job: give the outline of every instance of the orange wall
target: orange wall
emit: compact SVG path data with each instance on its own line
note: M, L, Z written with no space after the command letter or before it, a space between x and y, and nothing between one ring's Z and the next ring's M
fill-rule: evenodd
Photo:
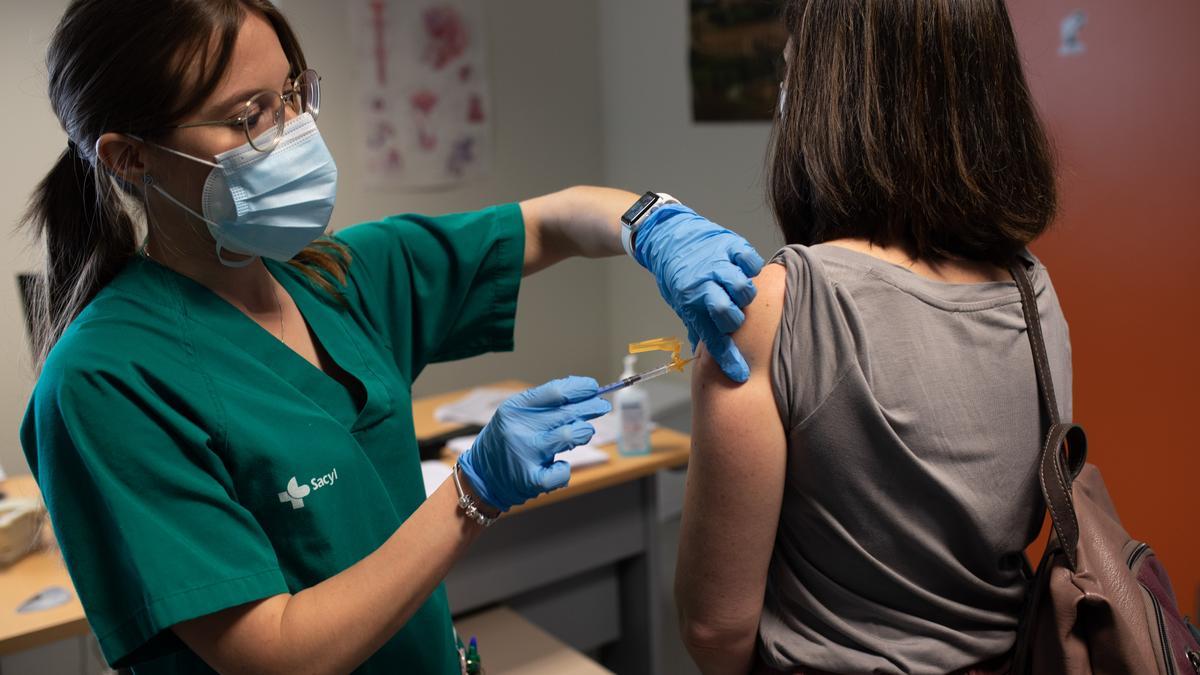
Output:
M1200 428L1192 426L1200 419L1200 38L1200 4L1194 0L1131 2L1127 0L1008 0L1030 84L1059 154L1061 202L1055 229L1033 247L1050 269L1070 325L1074 359L1074 418L1089 431L1089 457L1101 469L1125 525L1134 537L1149 541L1169 570L1183 611L1197 616L1200 591ZM1089 20L1079 35L1087 51L1071 58L1058 55L1060 21L1075 8L1087 12Z

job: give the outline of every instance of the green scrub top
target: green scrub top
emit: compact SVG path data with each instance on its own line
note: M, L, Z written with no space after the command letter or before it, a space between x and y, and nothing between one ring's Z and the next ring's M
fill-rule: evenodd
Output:
M524 257L524 227L519 206L511 204L471 213L438 217L398 216L350 227L333 236L352 252L342 305L287 264L267 263L267 267L294 299L319 343L355 383L347 389L205 287L148 259L136 257L78 316L52 351L37 383L20 433L24 451L43 493L68 570L108 662L142 673L213 673L169 628L174 624L269 596L302 591L349 567L378 548L426 500L411 412L411 384L426 364L512 348L514 317ZM440 585L406 625L356 672L459 673L447 595Z

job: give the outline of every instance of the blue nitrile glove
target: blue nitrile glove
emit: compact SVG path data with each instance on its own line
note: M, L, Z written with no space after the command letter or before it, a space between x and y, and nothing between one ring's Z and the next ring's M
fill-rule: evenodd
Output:
M654 274L661 295L686 324L693 352L700 339L726 375L736 382L745 382L749 376L749 368L730 336L745 321L742 309L751 303L757 293L751 278L757 276L765 262L751 245L739 235L710 221L689 208L679 204L668 204L652 212L637 231L634 240L635 259Z
M502 511L567 484L570 476L570 466L564 461L554 461L555 454L589 442L596 430L587 421L611 412L611 403L597 396L599 387L595 379L571 376L546 383L513 396L500 405L496 413L479 435L470 449L460 456L458 463L480 497L486 502Z

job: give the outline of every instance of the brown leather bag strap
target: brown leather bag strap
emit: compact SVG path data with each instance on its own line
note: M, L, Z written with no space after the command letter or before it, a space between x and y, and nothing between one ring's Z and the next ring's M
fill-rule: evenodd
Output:
M1034 290L1020 259L1013 261L1009 269L1020 292L1023 313L1032 350L1041 403L1050 423L1045 442L1039 457L1039 478L1041 491L1060 545L1071 569L1077 570L1077 548L1079 529L1071 492L1071 483L1082 467L1086 457L1086 437L1081 426L1062 423L1058 408Z
M1082 428L1074 424L1057 424L1052 427L1042 448L1038 475L1044 499L1061 548L1071 570L1078 571L1077 560L1077 551L1080 529L1074 507L1071 489L1072 483L1085 461L1086 451L1086 437Z
M1032 348L1037 381L1044 411L1048 415L1051 426L1059 424L1061 420L1054 390L1047 352L1045 346L1041 323L1034 290L1020 258L1012 263L1009 270L1020 292L1023 313L1027 328L1028 337Z

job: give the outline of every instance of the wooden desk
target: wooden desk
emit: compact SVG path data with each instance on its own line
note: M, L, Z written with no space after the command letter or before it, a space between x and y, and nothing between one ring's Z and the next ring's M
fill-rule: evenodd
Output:
M0 656L61 640L86 634L89 629L84 613L54 542L50 526L48 521L43 530L44 546L0 572ZM16 608L36 593L50 586L60 586L71 592L73 598L64 605L53 609L18 615ZM40 493L32 475L11 476L0 485L0 490L11 496L40 499Z
M658 471L687 464L690 451L690 437L662 427L651 434L652 453L636 457L621 457L613 445L602 448L612 456L610 462L575 470L567 487L540 497L502 517L454 566L445 581L452 613L457 617L504 603L580 652L599 652L602 665L623 675L650 675L661 671L662 602L669 592L658 579L663 555L658 519ZM465 393L459 392L414 403L414 420L419 437L440 434L454 427L433 422L433 409ZM512 380L491 385L519 389L528 385Z
M678 467L687 464L690 452L690 437L670 429L658 428L651 433L652 452L646 455L629 457L619 455L614 443L600 448L611 456L610 462L573 470L569 486L542 496L510 511L509 516L652 475L661 469ZM460 425L435 422L434 413L436 408L459 399L468 392L460 391L415 400L413 404L414 425L417 438L425 438L448 432ZM488 385L497 388L525 389L531 386L521 381L510 380ZM446 461L453 462L448 455Z
M660 469L685 465L690 451L690 437L668 429L658 429L650 436L654 452L640 457L621 457L612 445L604 449L612 455L612 461L574 471L570 485L512 510L452 572L447 584L455 613L476 609L511 595L533 592L539 584L528 584L530 576L548 584L574 575L593 573L605 565L621 563L616 583L620 590L622 644L612 662L632 665L618 672L646 672L646 658L654 649L657 614L651 605L659 592L653 578L657 549L656 537L652 531L654 505L654 476ZM77 596L62 607L30 614L16 614L17 606L49 585L74 590L59 553L50 541L50 545L0 572L0 656L87 634L89 627ZM454 426L436 423L433 410L466 394L464 390L413 401L414 425L419 438L446 432ZM0 488L13 496L41 497L32 475L9 477ZM506 381L489 386L525 388L524 382ZM552 563L558 557L566 557L561 565ZM528 556L543 559L527 563ZM47 540L53 539L47 524ZM598 589L608 582L600 578Z

